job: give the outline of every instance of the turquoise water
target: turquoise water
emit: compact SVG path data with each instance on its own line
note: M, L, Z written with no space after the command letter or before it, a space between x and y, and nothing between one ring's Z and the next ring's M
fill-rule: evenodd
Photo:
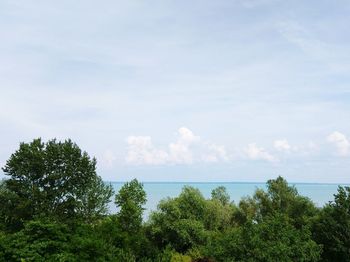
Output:
M147 202L145 206L145 217L147 217L151 210L155 210L159 201L167 197L174 197L179 195L183 186L188 185L199 189L206 198L209 198L213 189L219 186L225 186L232 200L237 204L241 198L245 196L252 195L257 188L266 189L266 183L243 183L239 182L225 183L202 183L194 182L190 183L180 182L147 182L143 183L147 196ZM300 194L310 198L317 206L321 207L333 199L333 195L337 192L338 184L320 184L298 183L292 184L289 185L294 185ZM121 188L124 183L122 182L112 182L112 185L116 193ZM111 203L111 211L115 213L116 209L115 206Z

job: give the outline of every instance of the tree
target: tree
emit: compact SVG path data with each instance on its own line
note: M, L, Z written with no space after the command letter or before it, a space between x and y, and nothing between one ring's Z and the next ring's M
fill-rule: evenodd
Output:
M124 184L115 197L115 202L116 206L120 208L120 212L118 213L118 217L120 224L124 231L129 232L134 232L139 230L141 226L142 222L143 206L146 202L146 194L143 188L143 185L136 180L138 179L133 179L133 180Z
M307 228L303 229L297 229L290 224L286 215L280 214L274 216L270 216L260 223L256 223L248 222L240 227L236 227L224 232L219 232L211 237L206 246L202 247L202 253L209 257L213 258L217 261L258 261L265 262L313 261L319 261L321 249L312 239L310 231Z
M186 185L179 196L175 198L168 198L161 201L158 205L158 210L152 213L149 220L148 231L150 237L159 248L163 248L169 245L172 248L179 252L184 252L196 245L205 241L205 230L203 221L206 204L205 199L198 189Z
M5 223L5 227L9 230L15 230L21 228L24 222L40 217L49 217L58 221L70 223L76 220L91 222L107 213L107 205L113 193L111 186L105 185L102 180L96 173L96 159L90 157L87 153L82 151L77 145L70 140L59 142L54 139L44 143L40 138L34 140L30 143L21 143L19 148L9 159L3 168L4 174L10 177L2 183L0 190L0 217Z
M321 212L318 219L315 222L313 229L314 238L318 243L323 245L322 261L349 261L350 257L350 187L343 187L339 186L337 194L334 195L334 200L326 205Z
M230 197L226 190L227 189L223 186L220 186L212 190L211 195L211 196L213 200L215 199L219 201L224 205L228 204L230 201Z
M267 191L260 189L256 190L255 194L251 197L246 198L241 200L239 204L240 210L236 213L237 220L243 223L250 220L258 222L269 216L279 213L286 214L290 219L293 225L299 228L309 223L312 218L315 217L318 211L313 202L306 197L299 195L296 188L293 186L289 186L286 180L279 176L277 179L267 181Z
M73 261L134 261L133 256L124 250L119 249L107 242L96 230L95 225L89 224L80 224L72 228L64 224L56 222L52 222L47 219L33 220L26 223L23 229L15 233L0 236L0 261Z
M9 234L3 237L2 241L0 241L0 245L4 250L0 257L7 261L22 261L22 259L26 261L42 261L46 260L53 261L60 261L58 257L70 257L68 250L70 245L68 244L71 233L65 224L51 223L47 221L34 221L34 220L27 223L23 229L13 234ZM72 260L64 260L68 262Z
M140 261L143 258L152 256L153 252L153 247L150 247L151 242L146 238L142 224L142 217L144 209L143 206L146 202L146 193L143 188L143 185L135 179L124 184L115 197L115 203L119 209L119 212L114 216L110 216L110 221L105 222L102 228L108 229L109 228L116 233L107 241L111 241L115 243L117 247L127 251L129 255L132 254L136 261Z

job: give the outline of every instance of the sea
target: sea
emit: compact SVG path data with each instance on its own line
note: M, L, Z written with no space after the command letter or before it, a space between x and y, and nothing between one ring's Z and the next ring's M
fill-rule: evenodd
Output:
M230 196L231 201L238 203L242 197L253 195L256 189L266 189L266 183L242 182L144 182L143 186L147 196L147 202L145 205L144 218L146 219L152 211L156 210L158 202L161 200L168 197L175 197L179 195L184 186L191 186L199 189L205 198L210 198L212 190L219 186L224 186ZM337 192L338 186L350 186L350 184L333 184L311 183L289 183L289 185L294 185L300 194L309 198L314 202L316 206L321 207L330 201L334 200L334 196ZM110 182L116 193L123 186L124 182ZM110 204L110 212L114 213L118 211L112 201Z

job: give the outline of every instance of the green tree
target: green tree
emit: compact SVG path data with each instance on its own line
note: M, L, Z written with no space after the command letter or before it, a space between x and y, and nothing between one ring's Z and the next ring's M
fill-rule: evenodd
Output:
M104 240L96 230L93 224L84 224L76 225L73 229L65 224L41 219L42 220L33 220L26 223L23 229L15 233L5 235L0 238L0 261L24 261L28 262L33 261L70 261L74 262L83 261L134 261L132 255L125 251L117 248Z
M278 213L286 214L293 225L299 228L310 223L313 217L315 217L318 211L313 202L306 197L299 195L296 188L293 186L288 185L287 181L280 176L276 179L267 181L267 191L260 189L257 190L253 196L242 199L239 204L240 209L236 214L236 219L241 223L251 220L258 222L264 220L264 218Z
M13 234L4 235L0 242L0 246L4 249L1 255L2 261L21 261L22 259L25 261L43 261L47 260L52 261L59 261L59 257L72 258L72 254L68 253L69 245L70 231L66 225L62 224L53 223L46 221L34 221L34 220L27 223L23 229ZM65 261L72 261L68 259Z
M227 189L223 186L220 186L212 190L211 195L211 196L213 200L215 199L219 201L224 205L228 204L230 201L230 197L226 190Z
M206 203L205 199L198 189L192 187L186 186L182 190L181 194L178 197L165 199L159 203L157 211L152 213L148 225L148 231L151 238L158 247L163 248L169 245L172 248L179 252L184 252L196 245L204 242L205 238L205 230L203 220L205 212Z
M138 182L137 179L133 179L133 180L124 184L116 195L115 198L115 203L119 209L118 213L114 216L110 216L109 219L104 222L102 226L103 230L109 229L110 231L116 233L108 240L113 242L117 247L127 251L138 261L143 258L148 257L152 257L154 254L154 248L146 237L144 230L142 217L144 209L143 207L146 202L146 192L144 191L142 183Z
M234 218L234 214L236 213L237 207L232 203L223 205L221 202L215 199L209 199L211 200L206 200L205 211L202 220L207 231L208 230L224 230L231 227L236 225L236 223L233 218Z
M233 225L232 220L235 207L226 201L223 202L216 198L207 200L203 196L199 190L189 186L185 186L178 197L165 199L160 202L156 211L151 214L147 227L147 231L150 237L159 248L163 248L169 246L179 252L185 252L204 244L212 231L224 230ZM221 189L220 193L226 191Z
M147 201L146 197L146 193L143 188L143 185L136 180L138 179L133 179L133 180L124 184L115 197L115 204L120 210L118 214L118 218L121 226L124 231L129 232L134 232L139 230L142 224L142 215L144 210L143 206Z
M323 245L322 261L350 261L350 187L343 187L339 186L337 194L334 195L334 201L330 202L324 207L314 225L313 230L314 238L318 243Z
M74 143L70 139L60 143L54 139L45 143L40 139L36 139L29 143L21 143L19 149L13 153L3 168L4 174L10 177L3 182L0 188L0 216L7 229L14 230L19 229L25 221L28 221L38 217L49 217L59 221L73 222L78 219L89 223L107 213L107 205L113 193L111 186L105 185L102 180L96 173L96 162L95 158L90 158L88 154L84 152Z
M276 214L273 216L269 216L262 222L257 224L249 223L243 227L243 238L246 248L246 252L247 258L251 257L253 261L279 262L300 261L307 262L305 261L315 262L319 260L322 249L312 238L311 233L308 227L298 228L294 227L287 215L283 214Z
M309 261L319 261L321 251L321 247L314 242L311 237L311 233L307 228L301 229L297 229L291 225L286 216L282 214L277 214L273 216L266 217L264 221L257 223L248 222L240 227L234 227L227 231L223 232L218 232L212 235L205 246L202 247L202 254L214 259L219 262L230 261L272 262Z

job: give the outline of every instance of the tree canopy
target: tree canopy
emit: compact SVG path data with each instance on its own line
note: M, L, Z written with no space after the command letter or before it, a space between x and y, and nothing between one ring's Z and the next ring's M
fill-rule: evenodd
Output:
M221 186L213 189L210 198L206 198L197 188L186 185L178 196L160 200L157 209L144 221L144 206L147 200L146 193L142 183L135 179L125 183L115 195L114 200L117 210L114 214L108 214L108 204L114 194L111 185L106 185L96 173L96 161L69 139L62 142L54 140L44 142L40 139L36 139L29 143L21 143L18 150L12 154L2 169L7 177L0 185L0 261L92 261L191 262L223 262L234 261L263 262L350 261L350 187L339 187L333 201L319 208L309 199L299 194L296 188L281 177L267 181L266 190L257 189L253 195L244 198L236 204L232 201L225 187Z
M350 187L339 187L334 199L323 208L319 216L315 222L313 230L315 240L323 246L323 257L322 261L350 261Z
M70 140L62 142L51 140L45 143L40 139L36 139L29 143L21 143L19 149L13 153L3 168L5 175L9 177L1 183L0 194L0 215L5 223L5 227L15 229L22 226L24 222L40 217L48 217L60 221L74 221L77 219L90 222L106 214L108 210L107 205L113 193L111 186L107 186L96 173L96 159L91 157Z

